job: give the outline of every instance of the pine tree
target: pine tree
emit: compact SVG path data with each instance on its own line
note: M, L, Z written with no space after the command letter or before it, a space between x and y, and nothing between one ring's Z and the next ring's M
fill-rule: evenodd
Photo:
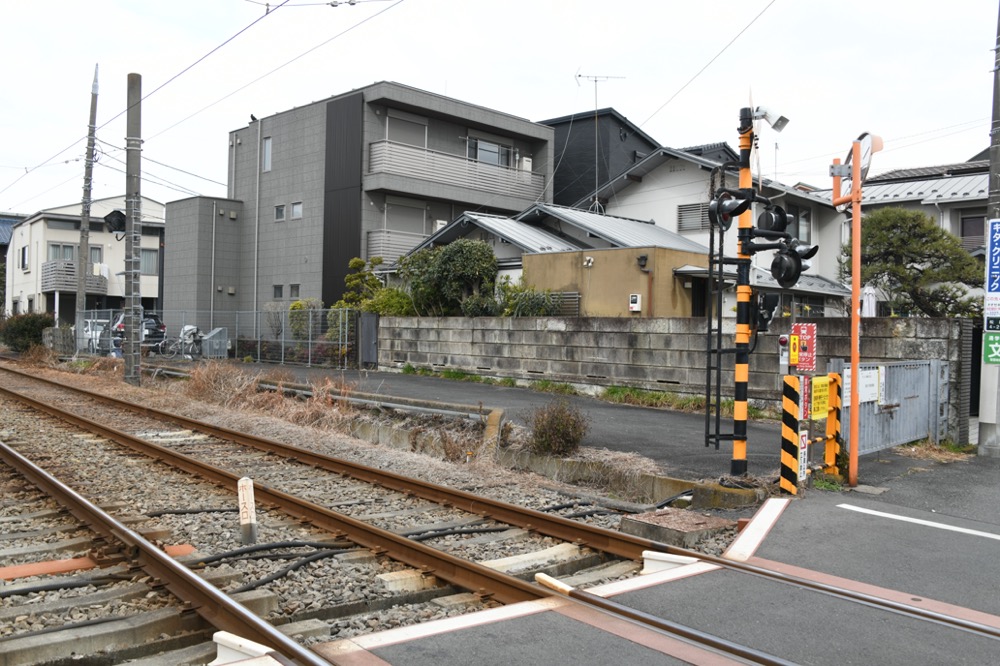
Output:
M985 280L983 265L962 248L958 238L938 226L933 219L921 212L897 208L881 208L865 215L861 225L861 282L879 287L888 294L894 310L908 311L930 317L977 317L982 315L982 297L970 296L970 289L981 288ZM851 267L851 247L848 243L843 250L847 258L841 265L842 274L849 278Z

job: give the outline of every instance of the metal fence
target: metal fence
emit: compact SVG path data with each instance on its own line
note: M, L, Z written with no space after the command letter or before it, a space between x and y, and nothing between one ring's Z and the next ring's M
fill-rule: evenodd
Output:
M211 356L250 360L254 362L268 362L339 368L344 369L358 366L358 311L350 309L314 309L290 310L286 308L262 311L172 311L156 312L167 326L167 337L177 336L184 325L193 324L210 339L214 330L225 329L227 334L226 353L215 350ZM86 312L85 319L114 320L117 311L95 310Z
M946 437L949 413L949 369L947 364L937 360L860 364L859 405L859 456L907 443L927 439L937 443ZM850 449L850 381L854 381L853 372L844 373L851 368L841 359L833 359L828 366L828 371L841 373L844 377L842 417L841 421L846 450Z

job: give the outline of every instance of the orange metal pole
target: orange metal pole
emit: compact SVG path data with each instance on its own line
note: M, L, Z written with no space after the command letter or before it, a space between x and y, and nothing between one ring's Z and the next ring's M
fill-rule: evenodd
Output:
M852 174L851 191L852 213L852 294L851 331L851 368L850 415L849 431L850 443L848 481L851 488L858 485L859 424L860 344L861 274L861 203L862 193L861 170L861 141L854 141L852 145Z

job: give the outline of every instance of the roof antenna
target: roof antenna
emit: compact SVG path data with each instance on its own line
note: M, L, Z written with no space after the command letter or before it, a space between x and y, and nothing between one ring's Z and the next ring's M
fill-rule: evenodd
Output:
M605 213L601 206L598 194L599 186L599 150L598 127L598 83L604 81L615 79L623 79L626 77L616 76L590 75L582 75L577 72L576 77L578 86L581 78L593 81L594 85L595 110L594 119L594 145L595 185L593 201L587 211L602 214Z

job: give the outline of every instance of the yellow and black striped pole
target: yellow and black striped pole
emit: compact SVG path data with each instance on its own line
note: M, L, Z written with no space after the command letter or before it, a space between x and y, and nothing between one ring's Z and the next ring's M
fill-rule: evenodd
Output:
M829 373L830 384L829 399L826 427L826 437L824 461L824 473L838 475L840 471L837 465L837 457L840 452L840 444L842 440L841 423L842 393L842 379L840 373Z
M737 318L735 336L735 349L733 455L731 463L731 475L740 476L747 474L747 438L748 398L751 288L750 283L751 258L747 250L752 241L752 212L749 208L738 216L737 276ZM740 110L740 131L739 189L750 190L753 184L750 168L750 158L753 145L753 112L749 107Z
M779 485L782 492L797 494L797 489L799 465L799 449L798 436L799 422L800 380L798 376L785 374L783 384L781 447L781 461Z

